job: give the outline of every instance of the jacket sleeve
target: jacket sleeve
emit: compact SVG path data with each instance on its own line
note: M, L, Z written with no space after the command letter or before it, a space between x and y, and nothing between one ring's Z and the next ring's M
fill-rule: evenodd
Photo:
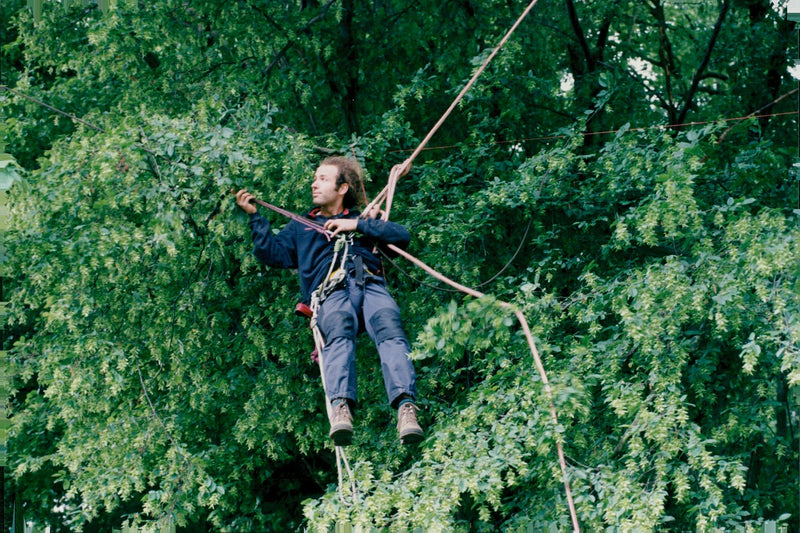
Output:
M254 245L254 255L261 262L275 268L297 268L297 253L296 244L290 222L276 235L272 234L270 221L258 213L250 215L249 225Z
M365 236L376 241L380 244L392 244L402 249L406 248L410 242L410 234L407 229L403 226L394 222L377 219L358 219L357 230Z

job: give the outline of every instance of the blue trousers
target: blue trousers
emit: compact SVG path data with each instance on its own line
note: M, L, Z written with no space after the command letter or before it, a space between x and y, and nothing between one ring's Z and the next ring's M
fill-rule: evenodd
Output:
M390 405L396 407L395 402L402 393L416 398L416 379L413 365L408 357L410 346L402 326L399 307L386 289L381 278L366 279L364 284L359 285L353 275L348 275L342 288L335 290L322 302L318 314L318 325L325 339L325 346L323 350L323 369L328 396L331 400L343 397L355 403L357 398L355 351L357 335L362 326L376 346L380 359L385 388Z

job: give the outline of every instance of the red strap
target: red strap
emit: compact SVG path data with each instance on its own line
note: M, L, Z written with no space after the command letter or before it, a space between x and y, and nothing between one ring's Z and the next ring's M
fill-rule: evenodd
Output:
M295 309L295 313L297 316L304 317L311 319L313 315L313 313L310 307L304 303L298 302Z

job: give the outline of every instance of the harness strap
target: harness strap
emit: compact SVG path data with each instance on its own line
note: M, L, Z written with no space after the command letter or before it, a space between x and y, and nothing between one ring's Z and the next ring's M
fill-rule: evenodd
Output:
M334 246L334 254L327 274L323 281L312 294L312 302L315 293L318 296L320 304L335 290L343 283L346 277L346 264L349 253L350 246L353 242L353 233L345 233L337 236Z
M363 259L360 255L355 255L353 258L353 262L355 270L355 277L357 285L362 288L364 287L366 270L364 266Z

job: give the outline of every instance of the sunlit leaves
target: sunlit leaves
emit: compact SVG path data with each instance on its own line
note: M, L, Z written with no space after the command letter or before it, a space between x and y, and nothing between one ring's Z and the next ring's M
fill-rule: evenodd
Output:
M359 396L351 458L361 499L350 508L339 500L335 467L308 324L292 313L298 294L295 273L264 268L252 257L245 218L232 203L230 190L245 187L264 199L299 213L308 207L308 184L315 161L330 150L357 156L368 167L367 194L376 194L393 164L403 161L518 13L512 3L491 0L466 3L414 2L329 3L118 2L112 10L44 7L39 23L21 9L4 45L17 89L84 120L83 124L23 97L4 94L4 143L21 168L0 160L10 211L4 283L6 346L14 367L9 492L21 494L38 520L109 531L124 522L236 531L321 529L344 522L398 531L413 527L461 531L524 526L570 528L554 441L564 443L569 478L583 529L732 529L749 520L796 511L796 475L784 466L797 463L795 388L800 381L800 341L797 213L788 208L794 125L774 116L701 127L663 129L663 109L672 106L662 70L648 78L631 65L655 64L661 44L652 12L635 2L579 4L576 28L560 3L540 4L461 105L398 186L391 217L412 229L410 251L449 276L492 295L481 300L441 293L403 261L385 268L412 342L427 440L417 449L399 447L374 350L365 336L358 340ZM711 75L688 112L703 122L747 115L781 93L785 28L738 4L729 13ZM717 11L710 3L679 10L666 4L670 25L664 28L679 64L673 91L684 95ZM552 424L549 403L517 323L495 300L510 301L525 312L551 384L560 425ZM575 49L577 28L589 37L587 51Z

